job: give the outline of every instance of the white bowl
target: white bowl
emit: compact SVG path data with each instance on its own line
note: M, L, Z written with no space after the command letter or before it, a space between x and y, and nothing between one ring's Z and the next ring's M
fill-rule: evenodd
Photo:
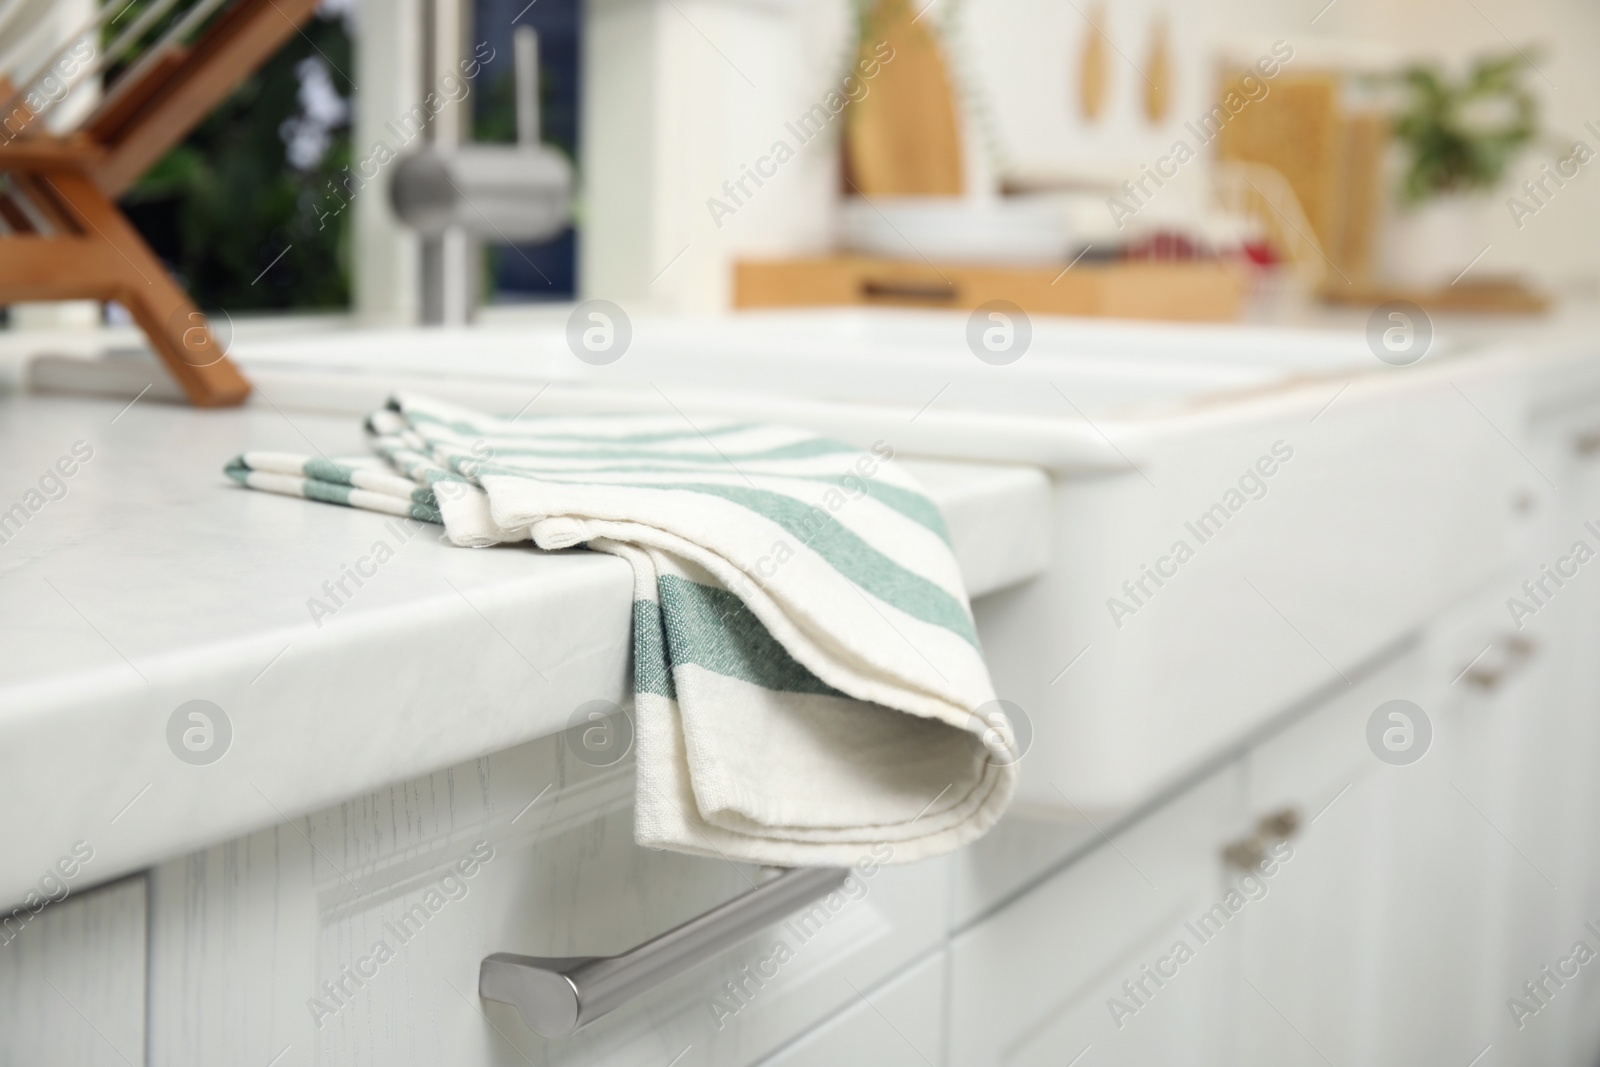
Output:
M841 242L846 249L876 256L1001 265L1045 265L1068 261L1071 240L1061 212L1037 203L1006 202L981 203L953 198L919 197L874 198L850 197L844 203L841 224Z

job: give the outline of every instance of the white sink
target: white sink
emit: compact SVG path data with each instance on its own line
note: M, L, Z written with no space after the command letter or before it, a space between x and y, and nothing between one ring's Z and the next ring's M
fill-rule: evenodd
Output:
M1073 413L1051 382L1084 411L1097 414L1137 404L1255 389L1298 376L1371 368L1375 362L1359 335L1202 325L1164 325L1035 318L1027 354L1008 366L983 364L968 347L966 312L826 311L746 314L712 319L636 319L627 353L613 364L595 367L576 359L568 348L563 320L542 328L498 326L458 330L395 330L240 342L234 355L255 372L282 373L295 369L400 372L447 380L551 381L603 389L651 382L799 400L920 409L942 388L949 388L933 411L962 410L1051 418Z
M612 365L593 366L576 359L567 344L564 311L546 324L429 330L362 331L239 341L233 353L275 402L352 412L368 410L398 383L492 409L519 410L537 394L540 411L688 409L801 423L864 444L883 437L904 451L950 458L1026 462L1061 470L1124 470L1142 446L1143 429L1130 426L1121 437L1103 432L1105 418L1180 414L1225 397L1254 395L1305 379L1319 379L1378 366L1359 334L1212 326L1183 326L1034 318L1032 345L1019 361L1002 367L980 362L968 347L964 312L812 311L750 314L703 319L636 319L627 354Z

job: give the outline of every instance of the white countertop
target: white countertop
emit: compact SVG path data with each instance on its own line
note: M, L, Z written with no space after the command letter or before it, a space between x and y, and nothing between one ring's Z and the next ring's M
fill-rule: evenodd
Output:
M353 795L562 730L578 705L597 698L623 702L630 696L631 575L622 560L581 550L550 554L524 546L472 551L440 544L432 526L404 543L383 515L241 489L222 476L222 463L244 448L347 454L364 452L358 419L264 406L214 413L159 403L0 395L0 513L12 508L80 441L94 452L55 493L0 548L0 807L9 813L0 853L0 901L16 900L77 839L92 843L97 881L319 808ZM1048 550L1048 481L1031 468L917 463L912 465L946 514L959 560L975 595L1042 571ZM167 745L167 722L179 705L198 698L222 707L234 733L224 758L203 767L181 762ZM396 551L335 615L314 622L307 602L382 538Z
M615 367L588 368L561 348L561 310L534 326L450 331L242 330L235 355L261 387L245 409L210 413L156 402L159 388L124 409L151 378L148 362L118 356L97 382L125 396L106 400L3 394L41 353L93 356L118 336L0 336L0 514L11 508L81 439L95 454L0 550L0 800L12 814L0 846L0 901L14 899L79 838L93 843L99 880L377 788L564 729L573 710L590 699L625 700L629 692L630 574L619 559L578 551L550 555L522 546L470 552L414 536L333 617L314 622L307 604L380 538L399 544L383 516L239 489L220 474L223 462L246 447L340 455L362 451L358 416L400 384L509 412L536 398L541 411L679 406L797 422L853 440L883 433L901 455L970 455L1013 464L913 463L946 515L969 587L978 595L1038 573L1050 562L1049 481L1033 467L1128 475L1144 444L1195 419L1233 419L1252 405L1288 403L1320 409L1351 380L1411 371L1376 365L1355 322L1319 332L1043 322L1026 361L997 369L971 359L950 316L796 316L796 334L757 360L738 331L696 334L668 325ZM1592 315L1480 332L1461 329L1442 352L1588 352ZM165 734L175 708L193 699L223 707L234 734L222 760L198 767L177 759ZM1600 386L1552 377L1548 402Z

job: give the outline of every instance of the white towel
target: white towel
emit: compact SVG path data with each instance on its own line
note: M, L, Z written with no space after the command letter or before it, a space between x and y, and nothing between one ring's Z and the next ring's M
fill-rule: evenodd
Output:
M1017 776L1015 736L994 695L941 515L881 441L868 452L797 429L726 421L631 415L502 419L407 394L367 420L373 447L402 478L362 466L268 453L246 453L227 472L247 486L441 521L454 544L480 546L529 539L544 550L587 546L628 560L635 581L636 840L646 846L781 866L850 864L871 855L879 862L910 862L958 847L987 831L1008 804Z

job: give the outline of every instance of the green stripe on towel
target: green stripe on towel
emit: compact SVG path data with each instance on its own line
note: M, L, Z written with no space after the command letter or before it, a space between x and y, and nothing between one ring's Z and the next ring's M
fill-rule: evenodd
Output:
M948 592L875 549L827 512L778 493L740 487L703 484L670 487L718 496L741 505L775 523L807 545L850 581L880 600L921 621L950 630L977 648L977 636L967 608Z
M692 582L674 575L661 575L657 582L672 666L690 664L773 691L843 696L794 659L734 593Z
M676 694L666 649L661 608L657 602L649 600L634 600L634 669L636 693L648 693L676 700Z
M866 493L879 503L894 510L929 530L949 545L949 534L941 513L928 499L919 493L862 476L829 474L821 475L790 473L779 471L753 471L756 475L766 478L785 478L832 485L853 496L865 489ZM671 466L660 464L638 464L579 467L508 466L498 465L481 469L476 473L497 474L510 477L534 475L543 480L559 481L565 484L588 484L586 476L596 474L696 474L704 471L694 466ZM647 483L602 482L594 484L643 485ZM672 488L671 483L653 483L655 488Z
M823 509L777 492L707 483L601 483L609 487L691 492L718 497L742 506L778 525L820 556L855 585L913 618L947 629L977 648L979 639L965 605L933 582L913 572L870 545ZM478 471L479 476L527 477L526 473L502 466L484 464Z

